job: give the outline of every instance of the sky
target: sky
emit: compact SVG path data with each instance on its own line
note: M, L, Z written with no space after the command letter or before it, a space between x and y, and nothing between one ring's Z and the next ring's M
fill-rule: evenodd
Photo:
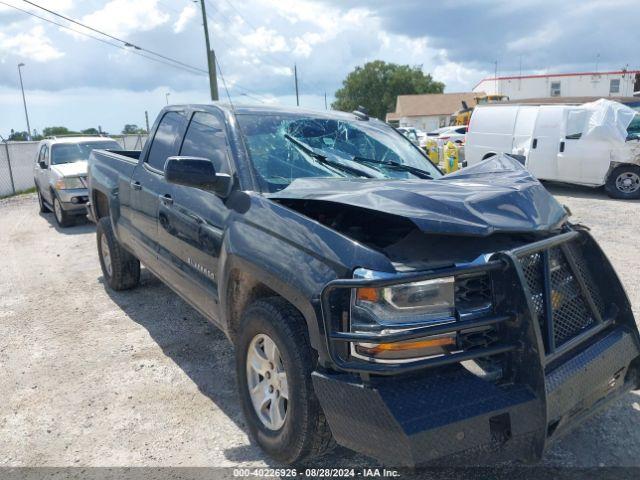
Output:
M640 69L637 47L640 43L640 11L635 0L537 0L435 1L417 0L205 0L211 39L225 81L219 75L220 97L226 100L228 94L234 104L249 103L295 105L293 65L298 67L301 107L325 109L325 92L329 105L346 75L357 66L376 59L418 66L446 85L445 92L469 91L480 79L493 76L496 60L499 74L590 71L599 70ZM171 103L200 103L210 101L200 1L182 0L31 0L42 6L135 45L196 68L190 69L151 60L140 55L160 58L63 20L22 0L0 0L0 135L7 136L11 129L26 130L17 64L23 62L22 72L31 128L41 131L46 126L63 125L71 129L98 128L118 134L125 124L145 125L145 110L152 121L167 101ZM4 5L9 4L70 28L63 28Z

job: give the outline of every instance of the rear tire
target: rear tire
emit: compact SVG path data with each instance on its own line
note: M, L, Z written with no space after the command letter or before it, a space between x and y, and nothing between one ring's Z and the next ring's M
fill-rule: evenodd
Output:
M238 386L241 404L251 437L269 456L281 462L292 464L321 455L333 447L334 443L329 427L313 389L311 376L317 360L309 344L305 320L294 307L281 298L273 297L256 301L246 309L242 316L238 337L235 343L236 367ZM279 400L281 383L269 384L270 379L279 377L284 373L286 387L286 409L284 413L284 422L269 423L254 405L257 391L265 392L261 385L265 387L267 392L273 392L270 402ZM256 356L249 352L260 342L273 341L277 359L276 365L271 365L268 356L260 360L267 370L260 378L254 373L258 371L247 362ZM250 392L250 382L259 387ZM266 403L265 413L269 411L270 403ZM269 375L269 368L277 373Z
M39 189L36 190L37 193L40 213L47 213L51 211L49 207L44 203L44 200L41 193Z
M114 234L110 218L105 216L98 221L97 228L97 244L100 263L104 278L109 287L117 291L130 289L138 285L140 277L140 261L123 248L117 240Z
M612 170L607 179L605 186L605 190L610 197L618 199L640 199L640 167L629 164L625 164L617 167Z
M61 204L58 198L53 193L53 206L54 216L59 227L64 228L68 227L72 224L72 220L70 215L63 209Z

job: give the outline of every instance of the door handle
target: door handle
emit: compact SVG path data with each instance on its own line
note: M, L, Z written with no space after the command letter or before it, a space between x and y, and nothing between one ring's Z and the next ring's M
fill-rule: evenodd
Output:
M135 190L141 190L142 188L142 186L140 182L136 181L132 181L131 184L132 189Z
M561 141L559 146L559 150L561 153L564 152L565 148L565 142L563 141Z
M161 200L164 205L172 205L173 203L173 199L170 194L166 194L161 197Z
M537 147L537 138L534 138L532 144L532 149L536 149Z

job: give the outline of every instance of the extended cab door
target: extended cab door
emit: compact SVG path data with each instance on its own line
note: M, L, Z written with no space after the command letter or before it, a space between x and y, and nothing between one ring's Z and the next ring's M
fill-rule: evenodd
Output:
M562 135L563 113L563 107L551 106L541 106L538 113L527 161L527 168L535 177L541 179L554 180L558 179L557 163Z
M157 261L158 243L158 216L160 197L165 190L164 171L164 165L168 157L177 155L186 119L185 111L179 110L169 110L164 113L157 126L150 144L144 153L130 180L130 191L132 247L141 260L153 269Z
M161 257L172 271L172 280L176 288L209 317L215 319L219 318L218 291L218 262L225 224L229 211L223 200L212 192L190 187L165 183L160 196L159 225L159 233ZM230 154L223 114L206 111L195 111L191 117L179 152L180 156L202 157L213 161L217 173L231 173Z

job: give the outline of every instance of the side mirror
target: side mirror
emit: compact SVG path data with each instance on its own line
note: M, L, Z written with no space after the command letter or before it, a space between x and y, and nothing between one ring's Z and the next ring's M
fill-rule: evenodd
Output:
M230 175L226 174L216 173L215 168L211 160L205 158L195 157L175 156L173 157L168 157L164 167L165 179L169 183L192 187L213 192L222 197L226 197L229 193L230 188L232 183Z
M39 161L38 164L41 169L46 169L47 167L46 162L42 161Z

